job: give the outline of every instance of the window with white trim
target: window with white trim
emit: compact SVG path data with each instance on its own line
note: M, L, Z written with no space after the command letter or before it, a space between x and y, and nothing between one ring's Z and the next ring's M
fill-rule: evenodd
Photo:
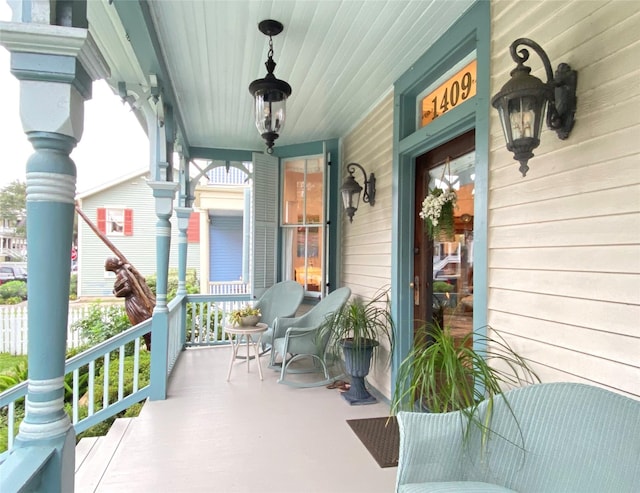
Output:
M324 221L324 161L321 156L285 160L283 164L283 184L282 203L283 259L284 279L298 281L308 293L321 293L323 289Z

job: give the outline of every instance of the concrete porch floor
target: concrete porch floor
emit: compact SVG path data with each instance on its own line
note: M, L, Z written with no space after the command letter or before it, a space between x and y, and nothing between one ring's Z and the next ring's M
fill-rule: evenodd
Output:
M384 403L362 406L349 406L337 390L323 387L299 389L277 384L278 373L267 368L268 354L262 357L264 380L260 382L255 361L251 361L251 372L247 373L246 362L236 362L229 383L226 379L231 348L227 347L187 349L180 357L170 379L167 401L147 401L139 417L132 419L102 477L93 479L97 486L84 484L77 475L76 492L121 493L243 492L322 493L393 492L397 467L381 469L345 421L349 419L387 416L390 408Z

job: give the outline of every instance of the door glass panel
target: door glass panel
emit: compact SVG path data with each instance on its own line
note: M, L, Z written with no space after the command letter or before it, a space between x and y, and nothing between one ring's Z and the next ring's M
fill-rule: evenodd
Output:
M455 331L460 331L461 335L471 330L473 310L473 239L474 205L475 153L471 152L431 169L429 173L430 180L429 189L438 188L445 189L450 186L456 192L457 198L454 210L454 235L450 238L435 238L433 246L433 317L440 323L449 326Z

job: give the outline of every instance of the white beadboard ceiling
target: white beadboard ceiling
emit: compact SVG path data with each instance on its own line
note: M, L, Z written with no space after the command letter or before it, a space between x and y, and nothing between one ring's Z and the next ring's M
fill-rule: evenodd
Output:
M156 0L147 3L159 41L189 145L193 147L264 150L264 144L253 123L253 104L247 86L255 79L264 77L269 38L258 31L257 26L262 19L275 19L284 24L284 32L274 37L275 76L288 82L294 90L287 103L287 120L276 146L341 137L356 125L381 98L391 90L394 82L473 4L472 0ZM135 60L132 49L123 40L127 37L114 8L105 0L89 2L90 27L112 70L110 83L115 89L119 81L130 83L141 82L144 75L144 61Z

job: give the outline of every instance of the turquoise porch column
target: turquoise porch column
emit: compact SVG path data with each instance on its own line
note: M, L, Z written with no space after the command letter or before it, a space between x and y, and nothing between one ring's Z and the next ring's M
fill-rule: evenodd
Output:
M186 272L188 248L187 232L192 211L192 208L188 207L177 207L175 208L178 221L178 274L178 289L177 294L182 295L187 294L186 287Z
M162 181L150 181L149 185L153 190L153 195L155 199L157 220L156 227L156 261L157 265L156 304L153 314L152 324L151 387L150 400L162 400L166 398L168 366L167 360L168 348L168 333L169 321L167 305L167 295L168 273L171 233L171 226L170 219L173 212L173 203L178 183Z
M91 81L108 76L108 68L87 29L47 24L41 14L50 7L43 2L31 12L22 10L32 23L0 23L0 41L11 53L11 71L20 81L20 114L23 128L35 150L26 165L27 205L28 307L28 391L25 403L25 418L20 425L14 448L2 467L3 489L25 488L29 491L74 492L75 434L69 418L64 409L64 375L69 298L70 270L70 253L73 233L76 168L69 155L80 139L83 131L84 101L91 98Z
M175 207L178 222L178 285L177 296L187 295L186 284L187 259L188 253L188 243L187 232L192 211L191 207ZM183 342L186 338L186 317L182 317L181 322L181 339Z

